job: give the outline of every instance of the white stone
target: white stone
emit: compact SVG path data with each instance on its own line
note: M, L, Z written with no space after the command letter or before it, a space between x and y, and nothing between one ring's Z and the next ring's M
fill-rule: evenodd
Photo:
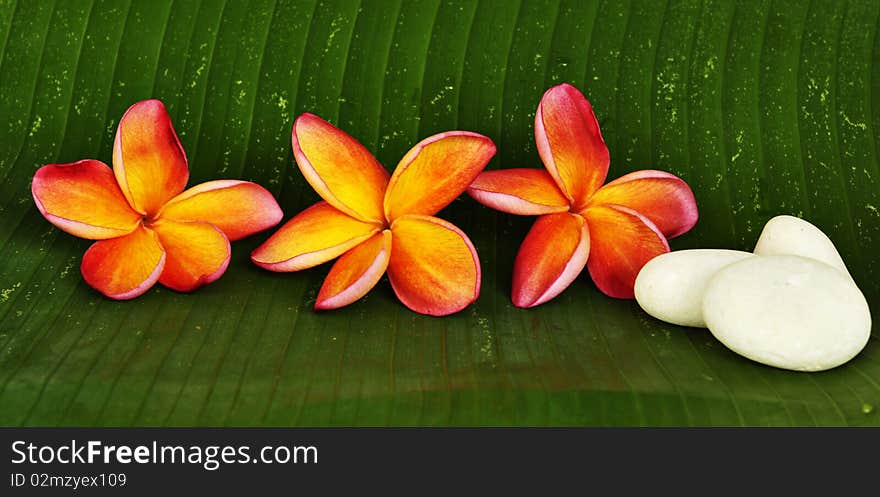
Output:
M634 288L636 301L645 312L660 320L681 326L706 327L702 315L702 297L709 279L720 269L734 262L754 256L748 252L720 249L693 249L670 252L653 258L640 271L636 279Z
M802 371L820 371L836 367L850 360L864 348L870 336L871 322L869 307L863 295L846 274L831 266L813 259L789 255L753 257L731 264L717 272L710 280L703 297L703 315L709 329L718 340L735 352L760 363L781 368Z
M819 228L805 220L790 215L780 215L769 220L765 225L754 249L755 255L796 255L816 259L839 269L852 279L840 255L831 240Z

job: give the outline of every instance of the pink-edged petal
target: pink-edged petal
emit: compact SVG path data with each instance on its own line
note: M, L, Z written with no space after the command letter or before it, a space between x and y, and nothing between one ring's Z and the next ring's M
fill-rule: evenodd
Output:
M629 208L610 204L593 206L584 211L591 237L591 245L588 268L594 282L601 291L612 298L634 299L634 286L636 277L644 265L653 258L669 251L667 240L656 226L647 218Z
M496 152L496 147L490 139L480 134L463 131L451 131L431 136L418 143L401 159L390 180L384 200L384 210L386 219L390 222L406 214L431 216L439 211L460 195L485 167Z
M292 147L298 165L304 177L320 196L335 208L350 216L365 222L384 222L382 203L389 177L388 173L366 148L354 138L314 114L306 113L296 119L292 131Z
M523 168L487 171L483 172L472 182L467 191L470 196L484 205L503 212L519 215L538 215L563 212L568 211L570 206L567 199L546 170Z
M81 272L86 282L107 297L118 300L128 300L141 295L151 288L158 280L165 266L166 256L155 232L140 226L129 234L116 238L96 242L86 252L81 263Z
M415 312L436 316L448 315L464 309L478 297L481 283L481 269L475 248L466 235L453 225L436 217L413 215L408 215L397 218L391 228L393 238L391 259L387 270L389 279L396 294L403 304Z
M315 305L315 310L328 310L343 307L359 299L372 289L381 278L388 266L392 247L392 235L390 230L384 230L349 250L336 261L325 279L317 297Z
M251 253L251 258L254 263L268 270L280 272L292 272L312 267L333 259L369 238L375 233L381 230L381 225L362 222L343 213L326 202L322 201L306 209L286 223L265 242Z
M535 118L535 133L538 152L549 173L557 182L560 188L576 208L583 207L589 198L603 183L606 177L609 165L609 154L590 103L578 89L568 84L562 84L548 89L541 100Z
M518 307L527 308L542 304L557 296L571 284L583 270L590 252L590 236L584 218L576 214L566 213L559 213L540 216L533 225L520 247L514 263L512 301Z
M183 222L164 219L154 223L151 227L158 235L161 243L166 252L166 263L159 280L164 286L180 292L189 292L218 279L226 270L230 260L231 250L229 241L221 230L208 223L191 221Z
M698 211L693 192L686 182L677 176L667 172L652 170L644 170L627 174L601 187L590 200L590 205L603 204L615 204L630 208L652 221L667 238L678 236L690 230L698 221Z
M45 218L54 225L66 232L82 238L99 240L119 237L130 233L136 229L141 219L140 215L131 209L121 191L109 166L97 160L84 160L67 164L51 164L39 168L35 174L31 185L32 193L36 205Z
M122 191L132 208L144 215L155 215L167 201L183 191L188 180L189 174L186 156L163 103L158 100L145 100L132 105L123 116L118 126L113 149L113 167L116 178Z
M223 231L230 241L236 241L276 225L281 221L283 214L277 202L270 192L261 186L251 182L234 180L217 180L200 184L188 189L172 199L162 208L159 217L183 221L203 221L212 224Z

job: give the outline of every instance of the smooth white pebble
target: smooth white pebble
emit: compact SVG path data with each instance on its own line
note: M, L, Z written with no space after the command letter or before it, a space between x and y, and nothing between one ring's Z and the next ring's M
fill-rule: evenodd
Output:
M702 313L702 298L707 284L712 276L720 269L730 264L754 256L749 252L721 249L692 249L671 252L655 257L643 267L636 278L634 291L637 303L648 314L663 321L677 325L706 328Z
M766 255L745 259L722 268L708 282L702 301L703 316L709 329L716 338L736 353L763 364L798 371L818 371L830 369L845 363L857 355L866 346L871 330L870 311L865 298L846 273L815 259L792 255Z

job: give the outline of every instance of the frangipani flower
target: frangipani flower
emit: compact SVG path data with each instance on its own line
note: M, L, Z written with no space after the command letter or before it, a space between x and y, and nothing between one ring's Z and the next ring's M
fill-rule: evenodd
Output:
M112 169L101 161L88 159L68 164L52 164L41 167L32 180L32 192L36 205L45 218L60 229L78 237L97 240L85 253L81 267L82 275L87 283L108 297L120 300L138 297L158 282L174 290L188 292L217 279L226 271L230 258L230 240L237 240L276 225L282 219L282 212L272 195L259 185L245 181L225 180L205 182L184 191L189 175L186 156L163 104L157 100L146 100L131 106L120 121L115 138Z
M638 271L653 257L669 251L667 237L674 237L686 232L695 225L698 215L695 199L689 186L677 176L662 171L646 170L627 174L603 186L609 168L609 154L590 103L574 86L563 84L549 89L542 98L535 117L535 133L538 151L546 169L509 169L482 172L468 189L468 193L482 204L510 214L539 216L523 242L514 262L512 301L518 307L531 307L547 302L567 288L586 266L598 288L609 297L634 298L633 287Z
M405 305L416 312L439 316L457 312L473 302L479 294L481 277L479 261L471 240L454 225L432 216L457 198L484 168L496 151L492 140L476 133L453 131L434 135L415 145L400 161L390 179L387 171L357 140L315 115L307 113L297 118L292 131L292 146L298 166L308 182L323 199L294 217L251 254L255 264L272 271L289 272L310 268L338 257L317 295L315 310L335 309L350 304L365 295L387 271L394 292Z

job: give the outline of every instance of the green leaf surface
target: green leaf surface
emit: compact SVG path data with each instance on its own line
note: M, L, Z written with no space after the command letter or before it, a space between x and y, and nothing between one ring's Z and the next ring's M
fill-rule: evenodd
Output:
M328 265L293 274L272 274L249 263L248 255L269 233L233 244L233 259L224 278L190 295L158 287L132 302L105 300L79 277L79 261L89 243L60 232L41 217L29 195L30 178L40 165L95 157L109 163L115 126L128 105L151 96L165 101L189 158L192 184L210 179L239 178L259 182L277 195L287 219L318 199L294 165L289 139L293 118L307 110L328 119L361 140L390 170L417 140L436 132L459 128L484 133L500 146L490 168L540 166L532 131L536 106L546 87L567 81L581 88L595 107L612 159L610 178L647 167L671 171L688 180L696 195L702 218L691 232L672 241L673 248L724 247L751 250L767 219L782 212L807 218L833 239L876 314L880 300L880 1L697 1L283 0L0 0L0 377L0 425L879 425L880 417L880 350L875 337L851 363L821 374L793 373L755 364L726 349L705 330L681 328L653 320L633 302L605 298L585 274L552 302L532 310L515 309L509 301L513 257L531 221L494 212L462 197L442 213L472 237L484 267L480 300L458 315L440 319L413 314L396 300L386 278L363 300L336 312L314 313L311 308Z

